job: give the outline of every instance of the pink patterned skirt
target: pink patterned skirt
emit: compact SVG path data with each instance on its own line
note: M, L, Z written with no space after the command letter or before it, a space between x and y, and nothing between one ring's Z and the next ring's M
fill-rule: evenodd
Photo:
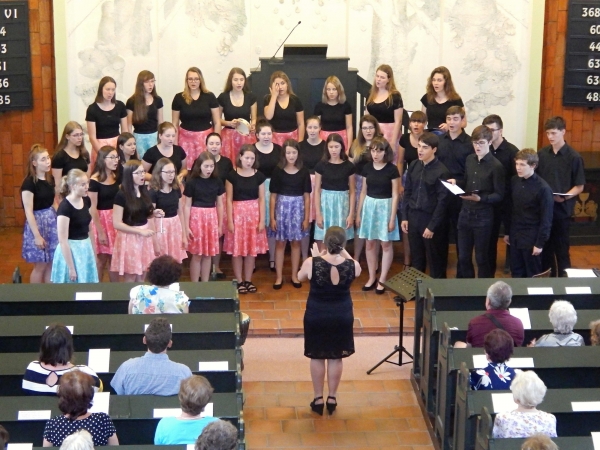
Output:
M296 128L296 130L289 132L273 132L272 141L272 142L277 144L283 147L283 143L288 139L293 139L298 140L298 131Z
M206 130L197 132L186 130L180 127L179 130L178 145L182 147L186 153L186 159L187 169L191 170L193 164L198 157L206 148L206 139L208 135L214 131L212 127Z
M320 135L321 139L326 140L329 135L334 134L338 134L341 136L344 143L345 147L346 154L348 154L349 148L348 144L347 133L345 129L344 130L336 131L325 131L321 130Z
M179 216L169 217L155 219L155 226L160 247L161 255L169 255L180 263L188 256L185 250L182 246L182 235L183 233L181 223Z
M388 142L392 148L394 152L393 164L397 164L397 145L394 146L392 140L393 135L394 123L380 123L380 128L384 137Z
M116 231L113 225L113 209L107 210L98 210L100 223L107 237L107 245L100 244L97 229L92 220L90 225L97 255L98 254L112 254L116 238Z
M143 275L147 270L149 265L155 258L152 237L146 237L136 234L117 231L116 236L111 264L110 271L119 273L120 275L129 274ZM148 229L148 224L134 228L144 229Z
M118 136L114 136L116 137L105 139L97 139L98 142L101 149L104 146L110 146L116 149ZM91 161L90 165L91 169L92 170L93 170L97 156L97 152L93 149L92 149L90 157Z
M264 229L260 232L257 231L259 220L259 205L258 200L249 200L245 201L233 201L233 211L234 233L227 233L224 244L224 248L225 252L234 256L256 256L261 253L266 253L268 249L266 234Z
M238 152L242 145L247 144L253 144L257 141L253 134L246 136L240 135L235 129L223 127L221 131L222 147L220 154L230 159L235 163Z
M191 207L190 218L190 228L195 238L189 240L188 246L188 250L192 255L213 256L219 254L219 243L218 220L217 207L209 208Z

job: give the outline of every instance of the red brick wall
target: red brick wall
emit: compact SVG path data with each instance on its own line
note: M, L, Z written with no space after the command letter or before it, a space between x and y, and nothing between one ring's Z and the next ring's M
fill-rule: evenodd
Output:
M600 151L600 109L590 109L583 107L563 107L562 101L564 73L568 0L546 0L544 39L543 49L542 82L538 144L540 147L547 144L543 127L544 121L550 117L558 115L564 117L567 122L566 141L578 151Z
M29 13L33 98L33 109L29 111L16 111L0 113L0 147L1 151L0 170L0 184L2 191L0 198L0 226L9 226L24 225L24 216L19 189L26 170L28 153L33 143L42 143L52 153L57 141L56 130L55 66L54 59L52 0L29 0Z

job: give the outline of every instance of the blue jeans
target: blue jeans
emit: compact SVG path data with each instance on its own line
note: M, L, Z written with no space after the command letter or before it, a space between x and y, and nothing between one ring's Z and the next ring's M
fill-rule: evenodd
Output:
M457 278L475 278L475 273L472 258L473 248L475 251L475 259L477 263L478 271L477 278L493 278L494 274L491 271L489 258L490 238L492 232L493 216L493 208L481 210L470 210L463 207L460 212L458 222L458 240L457 244L458 254L458 265Z

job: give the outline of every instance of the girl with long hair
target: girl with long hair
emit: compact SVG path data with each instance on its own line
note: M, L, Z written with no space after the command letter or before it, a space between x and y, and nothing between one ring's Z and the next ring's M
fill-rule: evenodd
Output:
M422 112L426 114L427 120L427 130L440 135L448 131L448 127L446 123L446 113L448 109L453 106L465 107L460 96L455 90L450 72L446 67L441 66L432 70L431 74L427 81L426 90L426 94L421 98L422 108ZM467 126L466 113L461 125L463 129Z
M70 121L65 126L61 137L55 149L55 152L52 158L52 175L54 179L55 192L57 196L59 194L62 177L68 174L71 169L78 169L86 173L88 172L90 163L90 155L84 144L84 134L82 126L78 123L74 121Z
M57 228L59 244L55 252L52 266L51 283L95 283L99 281L95 255L90 236L90 224L92 219L90 213L91 201L87 195L88 189L88 177L84 172L78 169L72 169L62 180L60 193L63 199L60 204L57 211Z
M117 145L116 149L118 153L119 157L119 161L122 166L126 164L130 160L139 160L140 158L137 152L137 144L135 136L132 133L126 132L120 134L117 140Z
M266 119L270 121L273 127L273 141L281 146L286 139L294 139L298 141L303 141L305 132L304 125L304 111L303 106L299 98L294 94L289 77L283 71L275 71L270 78L270 93L265 96L264 101L264 115Z
M113 251L116 234L113 224L113 208L115 196L119 190L119 157L115 147L105 146L98 151L96 162L90 178L88 194L91 201L90 213L92 217L91 234L94 240L97 260L98 276L101 281L105 267L110 267L110 262ZM119 282L118 273L108 271L110 282Z
M344 141L345 147L349 149L349 143L353 140L352 109L350 105L347 101L344 89L339 79L335 76L330 76L325 80L321 102L315 104L314 115L320 117L322 129L321 133L323 140L333 133L339 133Z
M51 162L48 152L41 144L33 144L28 157L27 173L21 186L21 196L26 219L23 235L22 256L25 261L34 265L30 279L30 283L49 283L53 257L58 243L56 210L53 206L55 201L54 180L50 174Z
M195 160L201 152L205 150L205 144L206 136L213 132L220 133L221 128L219 104L214 94L207 89L202 73L198 67L191 67L187 70L184 85L184 90L180 93L176 94L172 102L172 122L178 130L178 135L174 143L181 145L189 155L185 169L190 170Z
M142 70L137 77L134 94L126 101L128 129L132 130L136 140L138 153L142 157L149 148L156 144L158 125L163 122L163 99L156 93L155 78L153 73L147 70Z
M182 147L175 144L176 138L176 129L174 125L169 122L164 122L160 124L158 131L158 143L147 151L142 159L142 164L149 180L156 164L162 158L168 158L174 164L178 181L181 185L188 171L187 164L190 158Z
M212 259L220 253L220 238L223 234L223 220L224 216L223 197L225 190L223 183L217 175L215 161L213 155L205 150L197 159L193 167L184 189L184 213L185 233L188 238L188 250L192 255L190 263L190 281L201 281L205 282L210 280L211 266Z
M219 103L220 113L223 117L221 120L222 127L221 131L222 141L222 154L232 160L241 146L245 144L251 144L255 142L255 129L257 118L257 97L249 89L246 81L246 73L240 68L234 66L229 73L223 92L219 95L217 99ZM250 135L244 136L236 131L240 123L240 119L247 121L250 125Z

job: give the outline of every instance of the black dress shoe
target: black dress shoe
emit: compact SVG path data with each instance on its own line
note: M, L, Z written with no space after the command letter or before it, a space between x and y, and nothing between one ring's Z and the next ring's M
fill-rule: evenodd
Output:
M376 286L377 285L377 281L375 281L372 285L368 286L369 285L365 285L362 287L362 291L369 291L373 290Z
M383 289L376 288L375 291L377 295L383 295L385 292L385 287L381 288ZM378 282L373 285L378 285L382 283Z
M275 290L279 290L281 289L283 284L283 279L282 282L277 284L273 284L273 289Z
M269 261L269 263L270 271L274 272L276 271L275 266L275 261Z
M302 287L302 283L298 282L296 282L292 281L292 284L294 288L298 289Z

